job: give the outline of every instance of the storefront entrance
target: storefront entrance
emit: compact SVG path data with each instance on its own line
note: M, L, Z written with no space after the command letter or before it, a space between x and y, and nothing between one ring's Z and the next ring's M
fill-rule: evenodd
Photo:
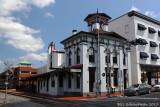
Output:
M89 67L89 91L92 92L93 92L93 90L95 79L95 67Z
M147 74L148 84L151 85L151 72L147 72Z
M150 85L154 85L158 83L159 81L160 83L160 66L150 65L141 65L141 79L142 83L146 83Z

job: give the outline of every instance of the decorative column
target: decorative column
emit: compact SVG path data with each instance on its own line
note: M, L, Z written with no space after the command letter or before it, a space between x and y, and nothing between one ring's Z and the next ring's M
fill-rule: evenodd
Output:
M123 52L122 47L119 47L119 68L118 72L119 82L119 86L118 84L119 88L119 91L122 92L124 88L122 87L124 87L123 84L124 84L123 81Z
M128 71L127 69L128 79L128 86L127 87L131 86L132 85L131 72L131 58L130 54L131 50L128 49L127 52L127 62L128 66L127 67Z

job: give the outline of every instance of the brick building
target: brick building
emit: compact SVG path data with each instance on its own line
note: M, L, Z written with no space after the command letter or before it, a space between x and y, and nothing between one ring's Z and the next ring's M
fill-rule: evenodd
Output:
M16 88L22 85L22 82L19 80L25 79L27 77L32 76L37 74L37 69L31 67L32 64L29 62L25 60L23 60L23 61L19 63L17 67L12 67L12 71L10 70L8 71L9 73L9 88ZM0 81L0 88L5 88L5 83L6 75L7 71L4 72L0 74L0 78L1 76Z

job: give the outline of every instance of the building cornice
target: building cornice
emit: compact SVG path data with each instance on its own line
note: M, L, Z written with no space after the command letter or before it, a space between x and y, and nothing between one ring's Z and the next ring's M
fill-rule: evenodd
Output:
M133 11L129 12L115 19L114 19L111 21L109 23L116 20L117 19L118 19L126 15L128 15L130 17L135 16L143 19L147 21L151 22L155 24L160 25L160 21L157 20L143 14L136 11Z

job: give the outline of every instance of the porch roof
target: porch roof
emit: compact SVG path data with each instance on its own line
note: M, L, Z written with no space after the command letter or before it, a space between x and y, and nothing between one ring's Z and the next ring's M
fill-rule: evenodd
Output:
M71 69L76 69L84 67L83 66L83 64L75 66L65 68L59 69L49 72L39 74L32 76L26 78L19 81L36 81L38 77L43 77L51 75L49 74L57 73L61 73L67 71L69 71Z

